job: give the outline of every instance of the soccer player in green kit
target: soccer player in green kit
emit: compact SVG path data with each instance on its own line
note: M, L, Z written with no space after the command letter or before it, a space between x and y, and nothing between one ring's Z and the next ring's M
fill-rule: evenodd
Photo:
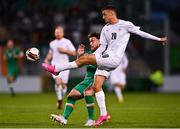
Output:
M68 124L67 123L67 120L72 112L75 104L76 100L78 100L84 97L84 99L85 99L88 112L88 117L89 117L86 123L85 122L85 126L93 126L95 121L94 120L94 102L93 97L92 95L94 94L92 89L91 88L92 85L94 80L94 76L96 69L96 67L92 65L86 65L86 74L84 80L75 86L68 95L67 97L67 101L65 107L65 109L63 115L59 115L51 114L51 118L56 121L64 125ZM88 52L88 54L93 53L99 46L99 42L100 34L98 33L92 33L88 35L88 38L90 43L91 51ZM77 52L79 57L84 54L84 49L85 49L84 45L81 44L79 47Z
M11 39L10 38L7 42L7 47L5 51L4 57L6 61L7 69L7 80L12 97L13 96L15 96L14 87L13 89L13 84L15 81L18 75L19 70L18 65L18 59L23 57L24 56L23 52L19 52L21 51L16 47L14 45L14 41Z

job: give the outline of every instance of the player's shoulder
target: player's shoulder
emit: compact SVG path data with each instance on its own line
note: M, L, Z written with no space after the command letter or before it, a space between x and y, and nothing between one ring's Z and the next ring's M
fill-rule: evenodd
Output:
M108 23L104 25L102 29L102 30L108 28L111 24Z
M130 21L122 20L121 19L119 23L122 24L128 25L132 25L134 24Z
M64 37L62 40L64 42L68 44L72 43L73 42L69 39Z
M101 32L102 32L108 29L108 25L110 24L106 24L106 26L105 24L101 30Z

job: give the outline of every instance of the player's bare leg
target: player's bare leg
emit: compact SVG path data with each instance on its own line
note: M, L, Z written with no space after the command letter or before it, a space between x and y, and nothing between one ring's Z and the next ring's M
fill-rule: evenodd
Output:
M88 55L83 55L77 59L75 61L64 64L59 67L53 66L47 63L42 63L42 68L47 71L55 75L58 75L58 73L65 70L72 69L76 68L81 67L87 64L95 65L95 66L97 65L96 60L96 58L94 54L86 54Z
M108 120L109 116L106 109L105 99L105 95L102 89L102 86L104 82L106 79L106 77L104 76L99 75L95 75L94 83L93 86L95 93L96 100L100 110L100 115L98 119L95 123L95 126L98 126L102 124L103 122Z
M63 97L66 95L67 91L67 84L63 83L62 85L63 87L62 91L63 95Z
M55 91L58 99L57 104L57 108L60 109L62 108L63 98L63 91L62 93L63 87L62 86L63 82L62 84L62 79L59 77L58 76L55 80Z
M83 97L80 92L75 89L72 89L68 95L67 96L67 97L71 97L77 100L83 98Z

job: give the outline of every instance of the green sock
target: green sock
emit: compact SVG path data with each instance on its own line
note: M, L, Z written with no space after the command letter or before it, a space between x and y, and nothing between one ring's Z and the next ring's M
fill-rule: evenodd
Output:
M69 119L68 118L72 112L73 111L73 107L75 103L76 100L70 97L68 97L67 100L65 108L63 115L65 119Z
M85 96L85 99L87 107L89 119L94 120L94 101L92 96Z

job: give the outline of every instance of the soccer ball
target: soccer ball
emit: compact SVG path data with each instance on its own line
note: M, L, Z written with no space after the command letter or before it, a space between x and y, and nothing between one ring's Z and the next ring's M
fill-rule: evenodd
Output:
M40 59L40 52L37 48L33 47L34 48L29 48L26 52L26 58L31 61L38 61L36 60Z

